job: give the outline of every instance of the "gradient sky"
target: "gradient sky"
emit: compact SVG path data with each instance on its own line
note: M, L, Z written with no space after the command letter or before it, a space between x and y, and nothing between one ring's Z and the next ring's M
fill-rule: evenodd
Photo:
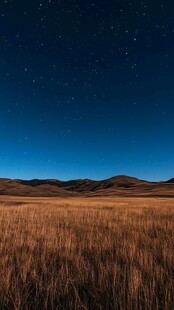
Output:
M19 178L27 179L34 178L56 178L64 180L78 178L104 179L119 174L125 174L149 180L162 180L174 177L174 10L174 2L169 0L147 1L105 0L101 1L67 0L55 1L51 0L39 1L7 0L0 3L0 166L0 177Z

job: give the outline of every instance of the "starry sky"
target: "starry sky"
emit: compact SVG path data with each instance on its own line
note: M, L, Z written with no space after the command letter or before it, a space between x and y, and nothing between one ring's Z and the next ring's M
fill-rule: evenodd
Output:
M121 173L149 180L162 180L174 177L174 10L174 1L165 0L105 0L101 1L67 0L2 0L0 6L0 177L31 179L32 178L55 178L64 180L80 178L104 179Z

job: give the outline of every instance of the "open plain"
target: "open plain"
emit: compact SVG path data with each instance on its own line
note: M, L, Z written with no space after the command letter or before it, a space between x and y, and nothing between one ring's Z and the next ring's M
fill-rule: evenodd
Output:
M174 247L173 237L174 225L174 198L114 198L110 197L88 198L33 198L0 196L0 309L12 309L16 310L31 309L35 310L40 309L102 309L139 310L143 309L152 310L172 310L174 297L173 285Z

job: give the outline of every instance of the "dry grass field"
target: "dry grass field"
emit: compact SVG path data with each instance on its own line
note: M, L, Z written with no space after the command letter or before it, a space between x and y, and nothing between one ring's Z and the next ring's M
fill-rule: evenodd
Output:
M97 309L110 310L115 309L126 310L139 310L143 309L154 310L162 309L167 310L174 310L173 276L174 268L174 241L173 237L174 227L174 199L130 198L62 199L50 199L10 198L1 196L0 201L0 309L20 310L25 309L65 309L69 310L82 309Z

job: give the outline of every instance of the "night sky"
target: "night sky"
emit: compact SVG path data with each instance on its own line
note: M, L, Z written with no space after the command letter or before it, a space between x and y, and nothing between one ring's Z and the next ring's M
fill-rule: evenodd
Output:
M142 1L106 0L101 1L67 0L29 0L2 0L0 4L0 167L0 177L19 178L27 179L34 178L55 178L64 180L80 178L104 179L121 173L149 180L162 180L174 177L174 2L167 0L146 0Z

